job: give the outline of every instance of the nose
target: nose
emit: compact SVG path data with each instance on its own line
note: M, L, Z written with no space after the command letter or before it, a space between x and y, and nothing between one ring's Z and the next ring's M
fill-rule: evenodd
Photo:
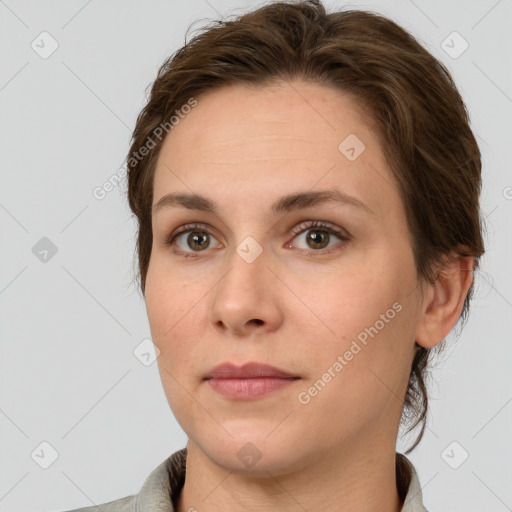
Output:
M211 325L224 334L230 334L238 336L250 336L254 331L263 334L278 329L283 319L283 304L281 295L283 287L272 268L271 260L264 249L253 261L250 252L254 250L254 246L250 247L250 251L244 251L245 246L238 246L239 252L235 249L226 257L226 264L223 268L223 276L215 287L209 318Z

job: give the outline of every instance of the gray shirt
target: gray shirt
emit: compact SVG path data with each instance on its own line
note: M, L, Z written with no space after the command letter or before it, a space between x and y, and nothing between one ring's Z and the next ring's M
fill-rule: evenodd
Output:
M185 480L186 460L187 448L183 448L173 454L163 462L148 476L139 493L100 505L77 509L68 512L175 512L174 504L181 491ZM428 512L423 504L421 488L417 474L412 463L404 454L396 453L396 467L397 485L400 497L404 502L401 512Z

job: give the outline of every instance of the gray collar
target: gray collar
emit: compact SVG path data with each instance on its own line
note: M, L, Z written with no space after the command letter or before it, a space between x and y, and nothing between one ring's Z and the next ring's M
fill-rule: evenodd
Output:
M185 480L187 448L183 448L173 454L159 465L147 478L139 493L132 498L130 511L135 512L175 512L174 504L181 491ZM411 461L404 455L397 452L396 457L396 467L397 483L400 495L404 502L401 512L428 512L423 503L421 487L416 471Z

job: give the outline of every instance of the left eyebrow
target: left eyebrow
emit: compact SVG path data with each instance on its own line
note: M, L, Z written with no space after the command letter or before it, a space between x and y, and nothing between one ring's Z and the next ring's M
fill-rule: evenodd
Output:
M338 190L335 189L331 190L300 192L281 197L271 206L271 210L274 216L282 213L294 211L314 206L330 203L339 204L358 208L374 216L375 214L368 205L364 203L359 199ZM153 207L153 215L164 208L179 207L212 213L217 213L219 209L213 200L199 194L177 193L169 193L161 198Z
M271 208L274 215L329 203L338 204L355 207L363 210L370 214L374 214L367 204L363 203L360 199L349 195L336 189L331 190L302 192L284 196L274 203Z

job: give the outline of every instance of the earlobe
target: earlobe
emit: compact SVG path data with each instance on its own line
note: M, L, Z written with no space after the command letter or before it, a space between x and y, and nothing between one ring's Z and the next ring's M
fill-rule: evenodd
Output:
M436 280L428 286L428 292L424 297L422 317L416 333L416 343L425 348L431 348L440 343L450 332L456 324L461 314L465 299L474 279L473 271L475 262L474 257L453 255L444 264L438 273Z

